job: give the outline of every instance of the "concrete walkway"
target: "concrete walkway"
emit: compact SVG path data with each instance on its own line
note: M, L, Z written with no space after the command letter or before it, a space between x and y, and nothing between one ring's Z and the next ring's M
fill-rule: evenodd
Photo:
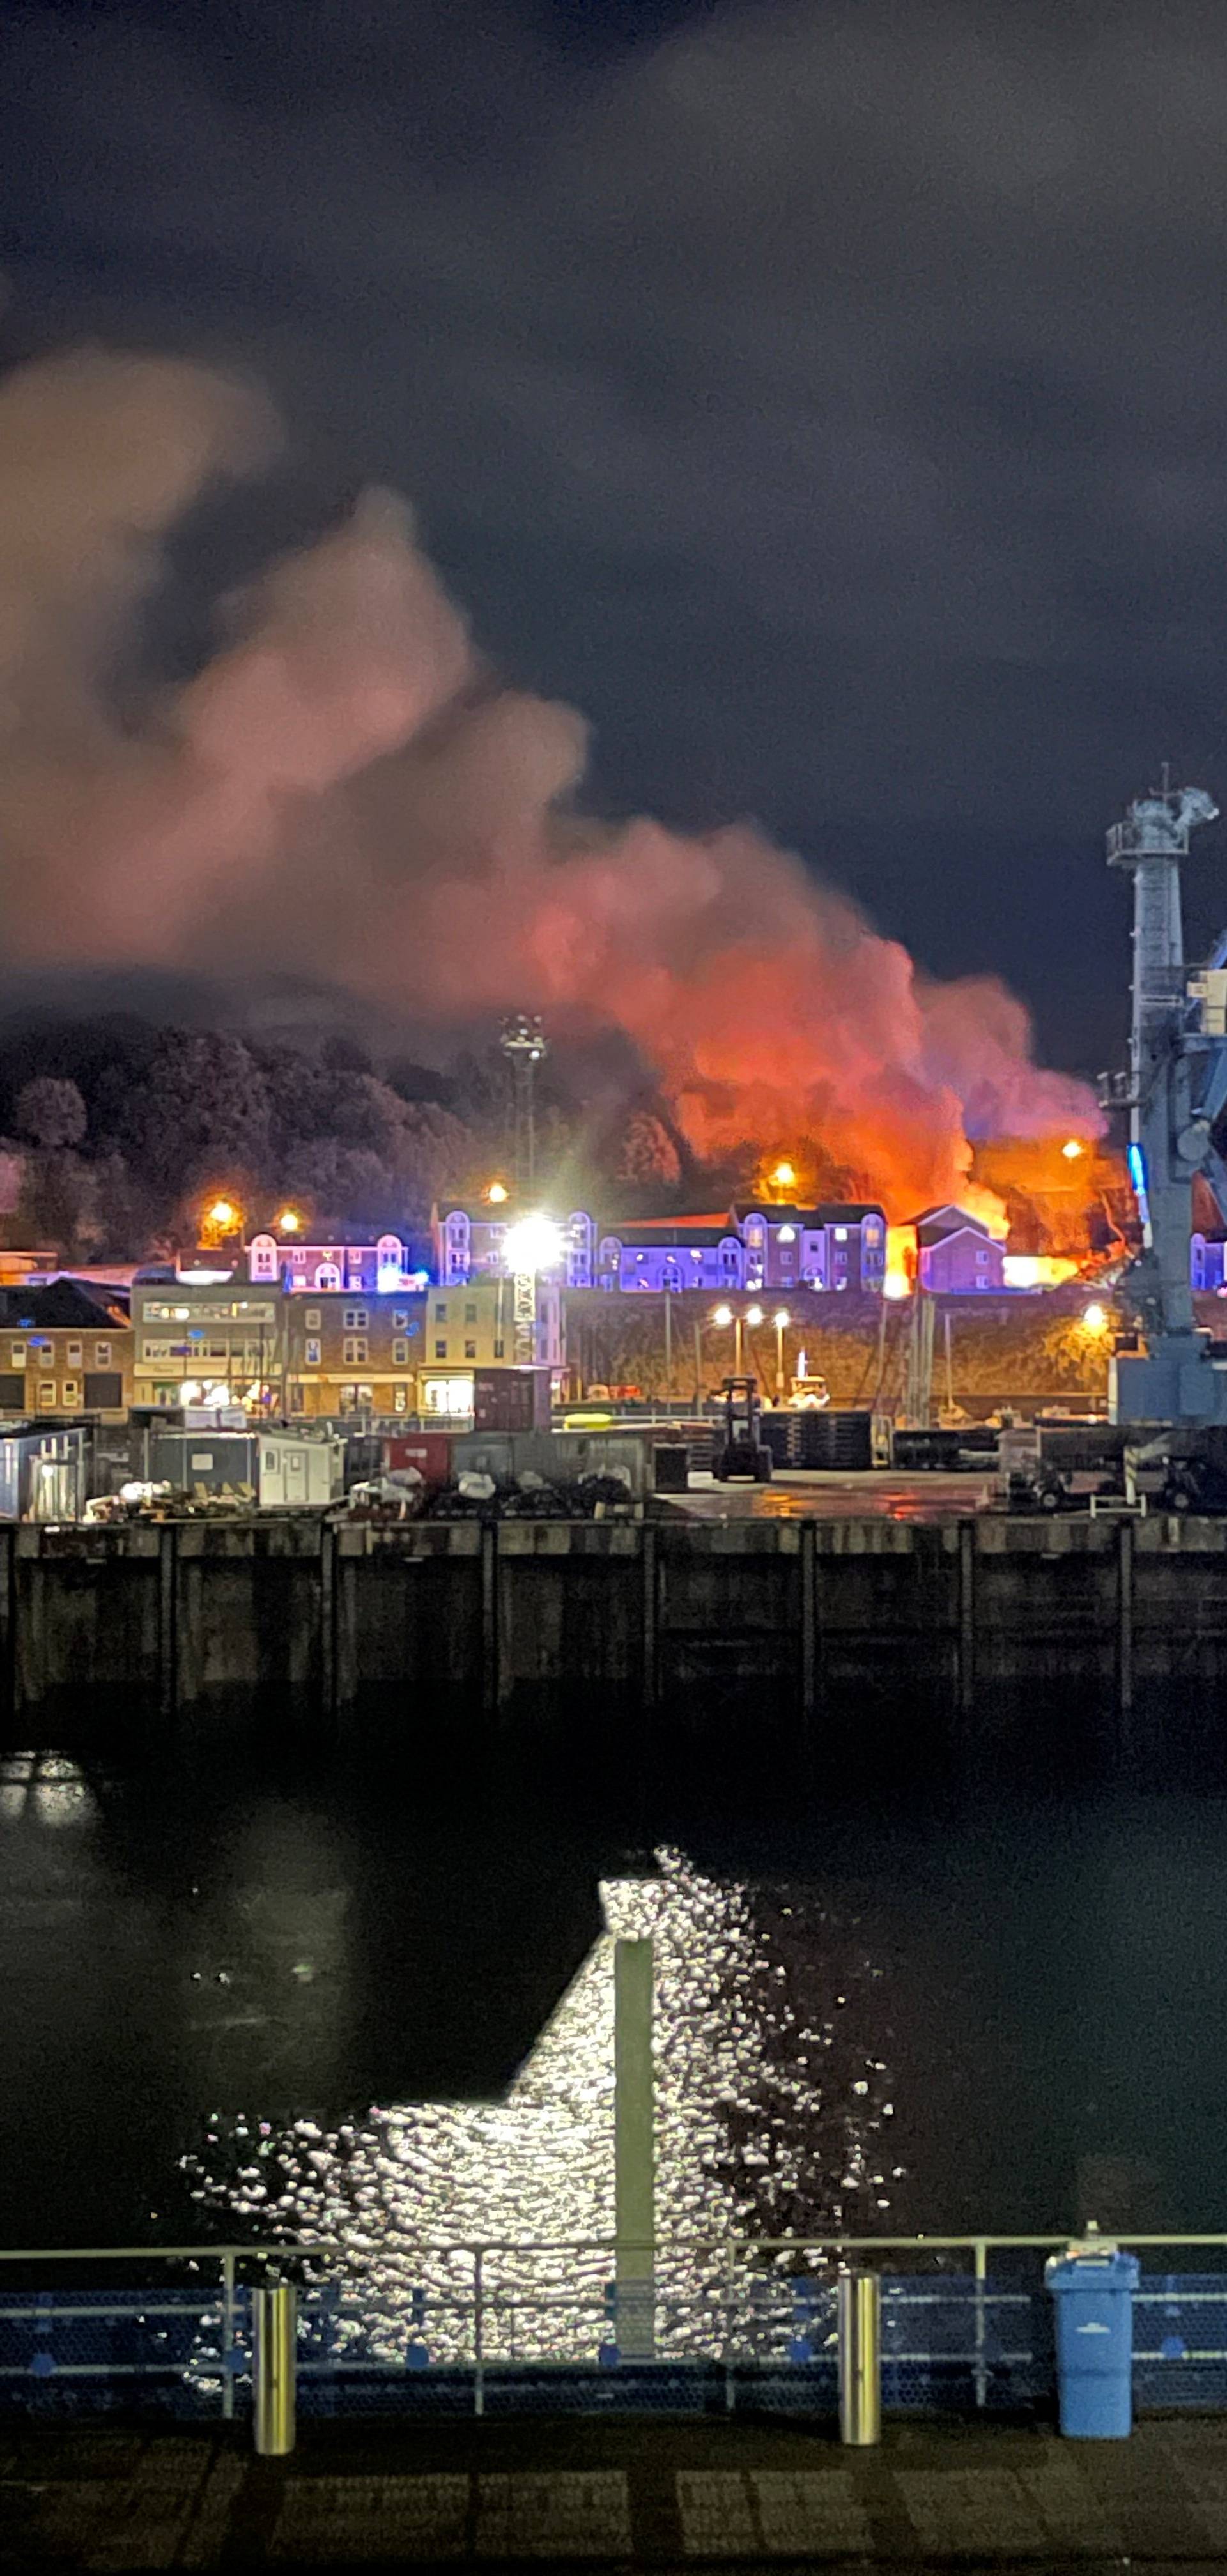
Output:
M879 2563L913 2569L994 2567L1194 2569L1227 2564L1227 2416L1144 2421L1128 2444L1065 2444L1042 2427L893 2424L879 2452L841 2452L828 2428L713 2422L493 2422L419 2428L337 2425L307 2429L289 2462L255 2462L241 2436L87 2430L0 2432L0 2566L5 2569L342 2568L449 2563L599 2565L664 2569Z

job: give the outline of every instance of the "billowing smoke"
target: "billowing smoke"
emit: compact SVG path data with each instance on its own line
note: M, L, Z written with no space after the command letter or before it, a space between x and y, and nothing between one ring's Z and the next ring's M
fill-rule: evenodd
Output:
M641 819L616 829L584 819L575 805L586 759L584 725L571 711L507 690L482 666L394 499L368 494L348 523L274 568L230 612L223 646L186 688L121 723L116 711L131 622L159 569L159 543L213 477L250 471L268 453L274 426L257 396L200 368L87 354L17 372L0 395L0 937L20 961L292 966L336 979L441 1030L512 1006L547 1010L559 1031L614 1025L632 1040L700 1157L813 1135L838 1164L871 1177L896 1214L960 1188L977 1135L1097 1134L1100 1118L1085 1087L1032 1064L1027 1012L992 978L933 984L896 943L877 937L851 902L748 826L688 839Z

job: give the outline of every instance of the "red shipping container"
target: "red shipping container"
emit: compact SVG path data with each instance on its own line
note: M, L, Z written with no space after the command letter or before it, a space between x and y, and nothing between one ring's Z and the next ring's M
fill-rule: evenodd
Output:
M452 1435L441 1430L386 1436L384 1443L384 1467L389 1472L406 1467L415 1467L430 1487L443 1486L450 1482L452 1470Z

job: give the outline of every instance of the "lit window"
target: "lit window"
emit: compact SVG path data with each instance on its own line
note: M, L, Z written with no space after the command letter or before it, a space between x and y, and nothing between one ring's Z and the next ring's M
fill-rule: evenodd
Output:
M74 1379L66 1379L63 1383L63 1401L65 1406L76 1406L80 1400L80 1389L79 1382Z
M397 1338L393 1340L392 1351L393 1366L400 1367L408 1366L408 1344L404 1338Z
M308 1307L305 1311L305 1326L308 1331L319 1331L321 1327L321 1309L317 1307Z
M83 1363L83 1343L78 1340L70 1340L66 1347L66 1363L71 1368L81 1369Z
M393 1408L395 1413L401 1414L407 1411L407 1390L402 1387L396 1387L393 1394Z
M344 1329L348 1331L361 1331L366 1328L368 1321L367 1308L354 1306L344 1309L343 1320Z
M110 1341L98 1340L95 1346L95 1363L98 1368L108 1368L111 1364L111 1345Z
M321 1357L321 1344L319 1339L309 1338L306 1342L305 1352L306 1364L310 1366L319 1366Z
M366 1337L358 1336L345 1339L343 1350L343 1361L345 1365L361 1365L367 1361L368 1351Z
M434 1354L436 1360L447 1360L447 1340L445 1339L435 1341Z
M40 1381L38 1391L38 1403L40 1409L54 1409L56 1402L56 1387L54 1381Z
M11 1367L16 1368L24 1368L26 1361L26 1345L22 1342L14 1342L11 1346Z
M466 1339L464 1347L464 1357L469 1360L477 1360L477 1344L475 1339Z
M848 1238L848 1228L845 1226L836 1225L833 1230L835 1242L846 1242Z

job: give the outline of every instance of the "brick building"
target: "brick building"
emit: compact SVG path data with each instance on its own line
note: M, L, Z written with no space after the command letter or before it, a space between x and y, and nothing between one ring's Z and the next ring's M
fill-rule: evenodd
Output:
M89 1289L67 1277L42 1287L10 1286L0 1289L0 1413L10 1416L73 1418L85 1413L122 1417L133 1399L133 1332L122 1299L103 1288Z

